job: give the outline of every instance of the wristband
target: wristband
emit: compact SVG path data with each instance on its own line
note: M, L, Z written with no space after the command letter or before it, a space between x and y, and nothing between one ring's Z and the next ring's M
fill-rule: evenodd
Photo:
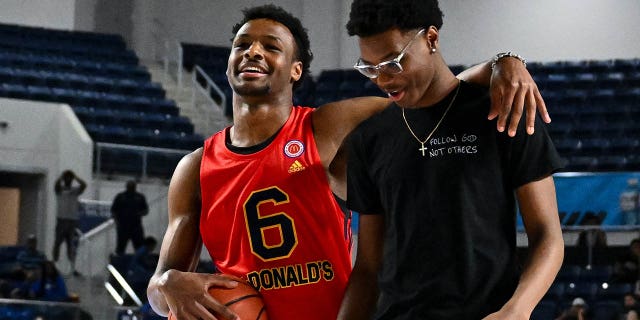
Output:
M492 59L491 66L490 64L491 70L493 70L500 59L507 57L512 57L517 59L521 61L526 68L526 60L521 56L517 54L510 51L508 52L502 52L495 55Z

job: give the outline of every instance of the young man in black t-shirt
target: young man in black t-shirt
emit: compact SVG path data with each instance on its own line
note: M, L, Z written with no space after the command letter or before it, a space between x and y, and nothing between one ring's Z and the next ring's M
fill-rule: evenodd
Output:
M358 35L361 55L356 68L375 82L394 102L385 110L362 123L352 134L348 147L349 151L347 200L350 208L361 213L360 227L356 262L343 303L339 319L421 319L529 319L533 309L548 289L561 265L564 246L558 216L552 173L562 167L562 163L541 121L535 121L535 134L526 135L524 126L519 126L515 139L494 130L496 123L485 118L491 104L488 89L457 80L440 54L439 33L443 17L436 1L394 1L354 0L347 29L351 35ZM516 261L515 205L517 197L529 240L531 254L520 275ZM525 62L519 56L509 53L497 56L494 64Z

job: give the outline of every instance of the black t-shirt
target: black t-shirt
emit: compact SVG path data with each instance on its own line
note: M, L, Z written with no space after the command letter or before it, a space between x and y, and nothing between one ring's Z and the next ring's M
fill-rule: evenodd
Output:
M487 89L462 82L457 98L436 132L425 145L429 150L422 156L419 143L408 130L399 107L392 105L361 124L349 138L348 187L348 206L361 214L383 214L385 223L383 263L379 276L380 297L375 319L479 319L499 309L512 295L520 276L515 261L516 237L515 219L516 207L514 191L518 186L546 177L563 166L540 118L536 119L535 134L530 136L525 133L525 120L521 119L516 138L496 131L496 121L487 121L490 104ZM408 123L419 138L424 140L440 119L454 95L455 89L437 105L426 108L404 110Z

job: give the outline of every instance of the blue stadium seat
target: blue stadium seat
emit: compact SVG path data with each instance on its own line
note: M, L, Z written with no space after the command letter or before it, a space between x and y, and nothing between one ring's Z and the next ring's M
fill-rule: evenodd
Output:
M101 168L101 172L109 174L117 173L122 174L128 174L139 175L142 171L142 155L139 151L127 150L102 149L100 162ZM97 165L97 161L93 162Z
M600 171L625 171L627 167L627 158L624 156L619 156L605 155L599 157L598 161L597 170Z
M566 75L567 74L561 73L549 73L545 82L546 83L545 88L549 89L558 90L566 89L571 87L571 78Z
M570 156L576 154L580 151L582 145L580 140L574 138L570 138L559 139L554 142L555 146L562 157L563 156Z
M580 155L590 155L597 156L604 155L608 151L609 145L609 140L605 138L588 138L584 139L580 139L581 143Z
M550 287L548 291L546 293L543 298L543 300L554 301L561 301L564 295L565 287L565 283L563 282L555 281Z
M582 267L577 265L563 265L559 271L556 277L556 281L563 290L563 293L566 288L565 284L578 282L580 279L580 274L582 270Z
M544 300L540 301L533 311L530 318L532 320L550 320L555 319L558 315L559 311L558 304L554 301L548 301Z
M636 153L636 149L640 146L640 139L632 137L619 137L621 138L612 139L610 142L609 150L611 154L616 155L624 155Z
M591 89L595 87L596 81L596 75L593 73L578 73L573 77L572 82L573 80L572 86L577 89Z
M547 130L551 136L554 141L559 141L570 136L572 132L573 126L570 122L566 121L562 121L556 120L555 115L552 122L552 123L547 126Z
M179 162L183 155L179 154L167 153L161 153L153 152L148 154L147 165L147 174L153 176L157 176L165 178L170 178L178 162Z
M620 315L622 314L623 309L621 303L617 301L599 301L592 305L591 311L591 315L593 320L616 320L620 319Z
M589 60L591 61L587 61L587 70L590 72L597 73L595 74L603 73L607 73L612 71L614 65L612 60Z
M575 298L580 297L584 299L588 302L593 301L595 297L599 284L600 283L588 282L577 282L573 283L570 283L565 286L565 293L564 291L565 298L570 300Z
M19 84L3 83L0 88L0 94L5 97L11 98L24 99L28 98L28 94L27 87L23 85Z
M597 87L605 89L618 89L622 87L625 83L625 77L624 73L620 72L613 72L609 73L601 75L603 76L598 77L597 84L596 82Z
M54 97L52 92L48 87L42 86L27 86L27 97L32 100L43 101L54 101Z
M599 300L608 300L623 301L624 296L628 293L633 293L635 288L634 284L628 283L605 283L607 284L600 285L596 293L596 298Z
M570 157L568 162L567 165L563 171L571 172L576 171L574 172L594 171L597 169L598 163L598 158L591 156L574 156Z
M583 268L580 273L580 277L581 281L602 283L610 280L613 273L613 267L609 265L605 266L599 265L595 265L588 268Z

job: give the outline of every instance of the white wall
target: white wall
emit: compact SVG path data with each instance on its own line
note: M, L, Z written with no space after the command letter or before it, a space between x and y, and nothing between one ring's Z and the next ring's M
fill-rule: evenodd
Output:
M216 0L187 0L183 1L163 0L128 0L115 3L107 0L1 0L0 5L0 22L33 25L64 29L93 30L122 34L141 57L152 58L165 39L217 45L230 45L231 27L241 19L241 9L271 2L281 6L300 18L309 30L315 57L312 67L313 72L329 68L350 68L358 56L357 41L346 34L345 25L348 19L351 0ZM542 0L534 1L516 0L510 1L488 0L480 1L458 0L442 0L440 4L445 16L441 45L447 62L451 64L469 64L487 59L499 51L514 50L532 61L632 58L640 57L640 0ZM115 8L119 6L128 10L102 10L110 4ZM124 26L116 21L128 21L133 20L132 26Z
M40 218L32 222L38 224L38 235L48 253L53 244L55 223L55 203L54 182L64 169L71 169L89 184L85 196L91 194L92 182L92 141L71 109L68 105L9 99L0 98L0 120L8 123L8 127L0 131L0 171L9 172L43 173L46 177L45 190L42 189L45 212L37 214Z
M76 1L75 5L74 30L85 31L94 31L95 27L95 21L96 9L97 0L79 0L81 1Z
M76 0L0 0L0 23L16 24L45 27L50 28L72 30L76 26L74 21Z
M468 64L486 60L499 51L513 50L521 54L531 61L577 60L590 59L631 58L640 57L640 1L634 0L542 0L534 1L516 0L510 1L488 0L483 1L449 0L440 2L445 18L441 41L442 49L448 64ZM139 0L136 4L151 6L150 10L137 10L147 14L146 18L138 15L134 18L135 24L134 38L139 34L149 33L148 28L159 30L162 35L173 40L218 45L229 45L231 27L241 19L241 8L266 3L270 1L232 0L219 0L214 3L207 0L172 1L164 0L151 3L147 0ZM315 56L312 66L312 72L329 68L350 68L358 57L357 39L348 36L345 27L350 9L351 0L276 0L272 2L300 17L309 31ZM152 52L151 48L134 44L143 57ZM157 11L155 17L148 16L148 11ZM149 19L156 20L150 24Z
M454 1L440 1L445 17L442 42L445 57L449 63L470 63L479 61L500 51L514 50L532 61L577 60L589 59L640 58L640 0L546 0L528 1L522 0L504 1L494 0L474 1L456 0Z

